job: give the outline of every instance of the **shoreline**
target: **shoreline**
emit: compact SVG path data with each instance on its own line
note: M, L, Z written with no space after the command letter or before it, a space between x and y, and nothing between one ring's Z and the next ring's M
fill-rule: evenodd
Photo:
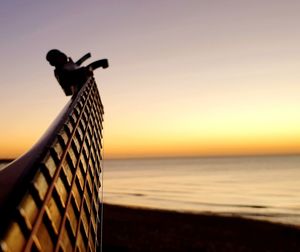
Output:
M191 213L152 209L136 207L128 207L108 204L104 204L103 247L103 251L187 251L300 251L300 227L260 220L256 220L233 216L221 216L214 214Z

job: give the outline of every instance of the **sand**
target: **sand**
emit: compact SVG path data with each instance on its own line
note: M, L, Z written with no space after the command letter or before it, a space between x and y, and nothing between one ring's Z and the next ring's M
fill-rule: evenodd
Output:
M228 217L213 215L182 213L169 211L124 207L105 204L104 209L103 242L103 252L116 251L188 251L268 251L300 251L300 228L286 225L272 223L265 221L259 221L235 217Z

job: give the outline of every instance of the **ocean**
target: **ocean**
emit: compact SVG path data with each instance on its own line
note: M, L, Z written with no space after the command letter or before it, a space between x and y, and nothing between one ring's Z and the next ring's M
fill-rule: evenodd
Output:
M238 216L296 225L300 226L300 156L261 156L257 157L229 157L207 158L174 158L152 159L103 160L103 174L104 202L119 205L143 207L158 209L163 209L187 212L224 215L229 216ZM0 170L6 164L0 163Z
M260 219L288 224L300 225L300 156L261 156L257 157L229 157L207 158L182 158L119 160L103 160L103 174L104 202L113 204L173 210L177 211L212 214L219 214L229 216L240 216L248 218Z

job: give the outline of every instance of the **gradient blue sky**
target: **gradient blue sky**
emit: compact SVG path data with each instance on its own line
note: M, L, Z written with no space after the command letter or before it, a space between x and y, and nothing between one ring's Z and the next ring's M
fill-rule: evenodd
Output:
M59 48L75 59L90 51L94 59L109 57L111 67L104 71L100 70L95 73L105 107L105 155L110 158L143 156L278 153L292 153L300 151L300 15L300 1L186 1L170 0L140 1L136 0L120 1L12 1L0 2L1 55L0 96L0 157L15 157L27 150L42 134L69 98L65 97L53 76L53 70L44 59L48 49Z

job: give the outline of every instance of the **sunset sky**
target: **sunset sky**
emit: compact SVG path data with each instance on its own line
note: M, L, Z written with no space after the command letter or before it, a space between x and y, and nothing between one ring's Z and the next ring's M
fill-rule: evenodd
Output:
M14 158L25 152L36 142L70 98L65 96L53 75L53 69L44 58L49 49L58 48L76 60L87 52L92 52L92 59L109 58L110 69L96 71L95 75L105 108L104 141L105 158L118 158L164 156L226 155L293 153L300 153L300 1L272 1L254 0L250 1L162 0L142 1L138 0L82 1L55 1L12 0L0 2L1 57L0 66L0 158Z

